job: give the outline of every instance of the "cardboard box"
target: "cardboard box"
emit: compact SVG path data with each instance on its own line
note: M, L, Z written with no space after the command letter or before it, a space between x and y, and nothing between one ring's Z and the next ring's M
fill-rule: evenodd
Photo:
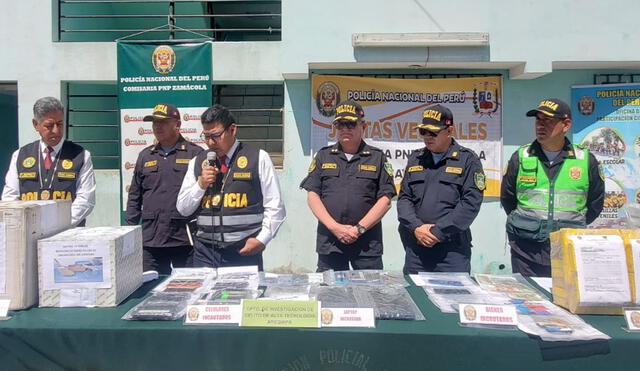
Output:
M616 229L562 229L550 234L551 246L552 285L553 301L573 313L582 314L605 314L618 315L622 314L622 307L630 305L633 299L631 287L629 271L633 269L629 261L628 243L625 243L620 230Z
M142 234L140 225L118 227L74 228L39 241L38 247L39 306L44 307L115 307L142 285Z
M624 242L627 255L627 262L631 289L632 299L636 306L640 305L640 230L636 229L623 229L625 230L619 230Z
M48 237L71 227L71 201L64 201L0 201L0 296L7 296L11 300L9 310L18 310L27 308L37 304L38 296L37 239Z

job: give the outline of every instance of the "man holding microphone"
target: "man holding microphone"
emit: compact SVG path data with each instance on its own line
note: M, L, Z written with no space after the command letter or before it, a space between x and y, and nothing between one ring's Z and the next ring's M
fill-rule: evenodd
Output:
M269 241L274 238L286 215L277 178L269 155L264 151L236 140L237 129L236 120L228 109L220 105L214 105L203 113L201 117L203 128L202 137L209 148L190 161L178 197L176 206L181 215L187 216L196 213L198 229L194 243L194 267L213 267L257 265L261 271L263 267L262 253Z

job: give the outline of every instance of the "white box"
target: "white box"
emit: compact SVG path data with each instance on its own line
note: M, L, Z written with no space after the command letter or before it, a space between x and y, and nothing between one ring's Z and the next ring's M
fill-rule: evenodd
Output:
M142 234L140 225L117 227L74 228L45 239L38 241L38 270L40 307L115 307L142 285Z
M9 310L18 310L27 308L36 304L38 299L37 239L48 237L71 227L71 201L0 201L0 296L7 296L11 301Z

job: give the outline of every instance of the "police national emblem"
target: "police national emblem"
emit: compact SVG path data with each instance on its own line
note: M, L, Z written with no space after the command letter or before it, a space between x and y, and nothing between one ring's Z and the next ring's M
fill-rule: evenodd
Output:
M484 191L486 188L486 181L485 174L481 172L478 172L474 173L474 182L476 186L479 190Z
M316 92L316 106L320 114L326 117L333 117L336 113L336 108L340 99L340 91L338 87L335 83L331 82L323 82L318 88Z
M30 168L34 166L36 162L35 158L33 157L28 157L24 159L22 163L22 166L26 168Z
M579 180L580 179L582 174L582 169L579 167L575 166L570 169L570 175L571 179L575 180Z
M170 46L166 45L161 45L156 47L152 55L152 64L157 73L163 74L167 74L173 71L176 63L176 56L174 50Z
M579 99L578 104L578 109L580 113L581 114L587 116L585 115L590 115L594 112L595 106L595 101L592 97L588 96L584 96Z
M68 159L64 159L61 163L62 168L66 170L72 169L73 163L72 161Z
M240 169L244 169L247 165L248 164L248 160L246 156L240 156L237 161L237 165Z

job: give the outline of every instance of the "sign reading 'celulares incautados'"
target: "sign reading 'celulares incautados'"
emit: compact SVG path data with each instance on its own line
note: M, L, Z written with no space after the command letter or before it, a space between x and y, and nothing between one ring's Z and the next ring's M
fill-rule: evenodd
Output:
M212 104L212 47L210 42L200 43L174 43L167 41L153 43L119 42L117 46L118 68L118 103L120 111L121 135L121 163L123 207L125 207L132 176L138 154L144 148L155 143L151 122L143 122L143 117L152 113L154 107L159 103L167 103L175 105L181 113L181 133L184 138L204 147L204 142L198 137L201 131L200 114Z

